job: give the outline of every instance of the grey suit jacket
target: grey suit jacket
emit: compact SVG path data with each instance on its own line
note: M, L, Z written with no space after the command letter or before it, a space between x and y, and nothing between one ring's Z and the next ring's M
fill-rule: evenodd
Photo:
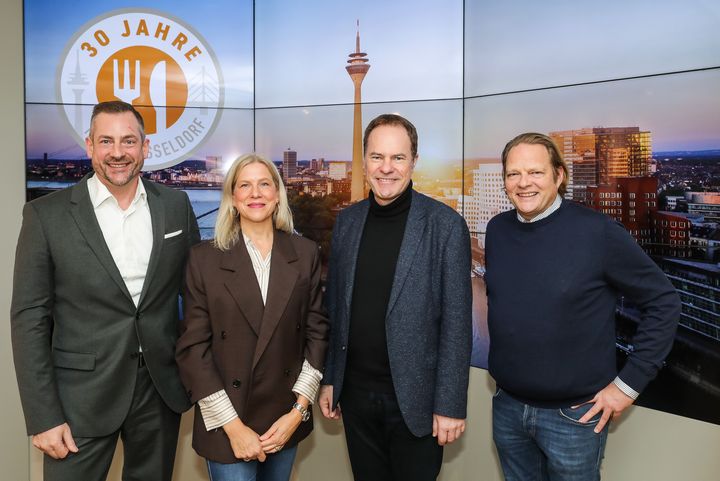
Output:
M37 434L67 421L76 437L106 436L118 429L130 407L138 366L137 354L141 343L146 363L156 388L167 405L178 413L190 407L173 358L178 331L178 301L185 260L190 246L200 241L197 223L186 193L143 180L151 216L153 243L148 269L138 307L134 304L104 239L90 200L86 178L74 186L35 200L25 205L16 255L11 312L12 341L15 366L28 434ZM181 230L181 234L165 239L165 235Z
M414 191L402 242L385 321L391 374L400 410L409 429L416 437L432 433L432 413L461 419L466 417L467 390L472 339L471 251L468 228L463 218L449 207ZM326 300L331 327L330 341L323 383L333 385L333 406L337 405L342 389L346 362L352 297L358 251L370 201L364 200L340 212L334 228L326 294Z

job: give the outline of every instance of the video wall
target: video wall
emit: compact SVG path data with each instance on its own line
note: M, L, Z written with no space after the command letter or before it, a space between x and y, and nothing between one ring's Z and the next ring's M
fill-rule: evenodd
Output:
M720 5L702 0L639 2L500 2L463 0L367 1L211 0L201 6L185 2L155 1L150 9L118 0L105 0L68 5L48 0L25 0L26 150L28 199L71 185L92 170L84 149L92 104L117 98L132 102L144 116L151 147L144 176L188 192L205 238L211 238L224 170L239 155L253 151L272 159L283 173L299 232L318 241L326 253L336 213L350 203L355 87L345 68L354 57L367 60L369 68L360 86L363 127L378 114L395 111L411 120L418 127L420 159L413 178L416 189L449 205L464 216L473 234L473 366L486 368L488 345L484 275L484 232L490 217L511 207L502 189L500 154L505 143L521 131L538 131L554 137L571 166L571 198L620 219L676 285L683 301L683 320L666 367L641 397L640 404L720 424L714 409L720 399L720 195L720 160ZM611 159L643 167L615 172L617 176L646 178L655 203L643 218L620 208L608 209L597 200L598 185L608 183L602 167ZM632 347L633 320L630 309L618 309L618 363ZM618 194L630 195L617 183Z

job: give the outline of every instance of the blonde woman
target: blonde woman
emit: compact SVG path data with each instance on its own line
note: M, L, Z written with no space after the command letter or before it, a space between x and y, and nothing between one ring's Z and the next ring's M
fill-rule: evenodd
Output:
M328 323L322 307L320 281L320 257L316 243L293 234L293 223L285 189L275 164L259 156L250 153L237 159L227 172L213 240L204 242L192 249L187 263L184 296L184 317L176 351L181 377L196 410L193 438L193 448L207 460L210 479L214 481L285 481L289 479L298 443L312 431L311 403L315 398L323 366L327 342Z

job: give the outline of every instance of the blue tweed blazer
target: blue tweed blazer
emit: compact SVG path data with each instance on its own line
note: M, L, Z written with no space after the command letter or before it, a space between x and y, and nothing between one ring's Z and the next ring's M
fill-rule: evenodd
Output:
M471 247L468 228L463 218L449 207L413 190L411 205L398 259L385 322L391 373L400 410L409 429L416 437L432 433L432 413L455 418L466 418L467 392L472 339ZM333 385L333 408L337 405L342 390L346 361L352 297L358 251L369 207L367 199L341 211L333 231L330 263L325 297L331 326L331 332L323 383Z

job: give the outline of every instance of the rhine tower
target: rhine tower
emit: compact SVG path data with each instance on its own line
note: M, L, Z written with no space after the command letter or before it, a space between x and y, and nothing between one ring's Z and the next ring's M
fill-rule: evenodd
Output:
M352 177L351 182L351 202L357 202L365 198L362 142L362 116L361 93L361 85L364 78L370 67L369 60L366 53L361 52L360 47L359 24L359 19L357 22L356 49L354 53L349 54L346 69L352 80L354 87L354 108L353 131Z

